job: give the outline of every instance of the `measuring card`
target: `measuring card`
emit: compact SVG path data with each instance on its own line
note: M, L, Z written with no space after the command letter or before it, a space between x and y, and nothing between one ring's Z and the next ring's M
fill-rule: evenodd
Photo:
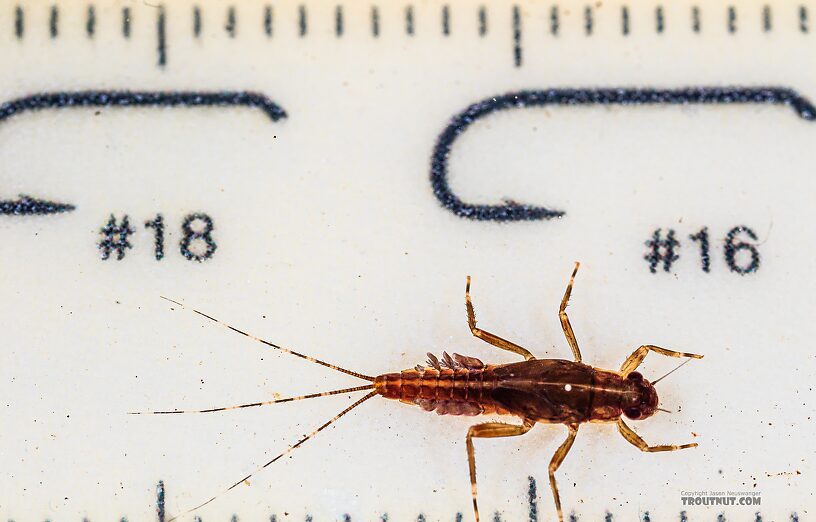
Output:
M441 416L395 401L372 399L230 492L220 493L350 405L359 393L219 413L133 416L127 412L213 408L356 386L364 382L270 349L161 298L166 296L275 343L371 376L426 364L426 353L457 352L496 364L521 360L470 335L463 292L469 274L478 325L527 348L538 358L572 358L556 313L575 261L581 261L568 311L586 363L614 371L642 343L703 355L657 385L663 413L630 424L649 444L700 444L697 448L669 453L640 453L609 424L584 424L556 477L568 520L797 521L816 508L814 269L816 101L816 2L544 1L196 1L148 2L20 0L0 3L0 427L0 517L13 521L168 520L220 494L183 521L473 520L464 435L484 417ZM474 441L482 521L557 520L546 469L568 430L562 425L539 424L523 437ZM681 362L652 353L639 370L653 381Z

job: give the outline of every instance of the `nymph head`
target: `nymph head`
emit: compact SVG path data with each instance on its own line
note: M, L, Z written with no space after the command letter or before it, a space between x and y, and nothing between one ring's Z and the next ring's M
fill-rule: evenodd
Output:
M658 401L657 393L653 384L649 382L638 372L632 372L627 375L625 380L627 392L623 394L621 407L625 416L630 419L635 420L645 419L653 415L657 409Z

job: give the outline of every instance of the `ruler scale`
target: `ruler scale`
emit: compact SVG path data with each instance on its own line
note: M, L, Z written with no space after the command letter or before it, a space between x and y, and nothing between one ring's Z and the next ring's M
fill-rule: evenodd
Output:
M512 13L512 61L515 67L523 66L523 6L516 4L506 6L498 6L493 9L509 8ZM157 57L156 64L164 68L167 64L167 17L164 5L158 3L155 7L155 32ZM725 30L735 36L739 31L738 12L743 11L746 19L756 22L756 14L747 3L742 9L734 5L727 5ZM788 11L796 12L796 21L790 26L775 29L782 32L797 31L806 35L810 30L808 5L790 5ZM678 16L676 21L681 28L685 28L696 34L702 34L701 9L699 5L692 5L687 17ZM223 23L214 22L222 27L230 39L238 35L237 9L234 4L226 8ZM263 22L258 28L270 39L273 35L273 6L265 5L261 16L254 12L247 13L251 19L262 18ZM26 9L18 4L14 9L14 36L22 42L26 34ZM583 9L583 27L585 36L592 37L599 9L587 4ZM620 26L620 35L627 38L632 32L629 5L621 5L618 15ZM309 14L306 5L299 5L297 13L298 36L302 38L308 37ZM87 7L84 22L86 37L92 40L95 36L96 22L96 7L92 4ZM59 37L60 6L51 5L48 23L48 30L52 40ZM561 12L566 9L570 15L568 6L556 4L551 7L549 32L554 35L559 34ZM654 9L653 31L657 34L663 34L668 22L663 6L658 4ZM772 22L774 6L764 5L761 9L761 31L771 34L775 28ZM193 38L200 38L202 27L202 8L195 4L190 11ZM445 4L440 7L440 33L447 37L451 35L450 23L451 7ZM121 36L127 40L131 35L131 7L121 7ZM380 36L380 9L375 5L370 7L370 31L373 38ZM488 11L485 6L479 6L476 23L479 37L487 35ZM414 34L414 5L407 5L404 9L404 33L410 36ZM335 10L335 37L343 38L343 5L336 5ZM615 18L614 9L604 9L604 18ZM543 26L544 19L533 20ZM213 18L217 17L216 9L212 9Z
M813 165L816 77L813 23L815 4L809 1L440 1L372 2L179 0L170 2L22 0L0 4L0 312L4 320L0 348L0 516L11 521L169 520L213 496L352 403L350 395L201 415L128 416L133 411L211 408L352 387L347 378L272 352L160 299L167 296L273 342L371 376L423 364L427 353L456 352L499 364L515 360L469 334L463 303L468 274L480 325L544 358L570 358L556 311L574 261L582 262L568 311L586 363L614 369L641 343L706 355L660 383L661 407L672 411L632 425L649 444L698 442L698 448L669 454L641 454L608 425L584 425L557 475L568 520L800 521L814 510L814 313L816 245L809 227L816 217ZM182 520L473 520L464 436L475 418L431 415L416 408L372 399L288 456ZM475 442L481 520L553 520L555 514L546 467L565 434L563 426L538 425L523 437ZM642 374L653 379L673 368L672 362L648 356Z

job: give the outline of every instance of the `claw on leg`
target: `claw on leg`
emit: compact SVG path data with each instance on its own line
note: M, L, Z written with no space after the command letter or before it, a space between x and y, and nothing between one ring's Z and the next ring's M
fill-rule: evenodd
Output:
M559 318L566 338L572 350L576 362L581 362L582 359L579 347L566 311L574 282L580 263L576 261L576 263L563 297L561 303L559 310Z
M696 359L702 359L704 355L674 351L652 345L643 345L638 348L625 360L620 369L620 373L625 377L634 370L642 363L646 356L651 351L666 356L680 358L684 357Z
M658 445L650 446L621 419L619 419L617 423L618 430L625 439L643 452L656 452L675 451L683 449L692 448L699 445L696 443L692 443L680 445Z
M479 522L479 514L477 500L476 473L474 448L472 438L490 438L520 436L524 434L530 430L534 423L525 419L523 425L512 425L495 422L490 422L471 426L468 431L466 439L466 443L470 476L473 507L476 522Z
M578 431L578 424L568 425L569 432L566 439L556 451L550 463L548 468L550 484L558 516L559 522L563 522L563 516L560 498L555 478L555 473L562 463L573 444Z
M468 324L472 334L476 337L496 347L516 353L528 360L534 359L534 356L526 349L518 345L489 332L476 327L476 323L475 314L470 295L470 290L471 278L467 275L466 292L466 304Z

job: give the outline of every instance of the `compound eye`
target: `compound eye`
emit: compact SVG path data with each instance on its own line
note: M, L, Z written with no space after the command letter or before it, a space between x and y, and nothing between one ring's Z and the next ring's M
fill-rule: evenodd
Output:
M642 414L641 410L637 407L631 407L624 410L624 414L629 418L635 420L636 420L640 418Z
M626 377L630 380L635 381L641 381L643 380L643 376L638 372L632 372Z

